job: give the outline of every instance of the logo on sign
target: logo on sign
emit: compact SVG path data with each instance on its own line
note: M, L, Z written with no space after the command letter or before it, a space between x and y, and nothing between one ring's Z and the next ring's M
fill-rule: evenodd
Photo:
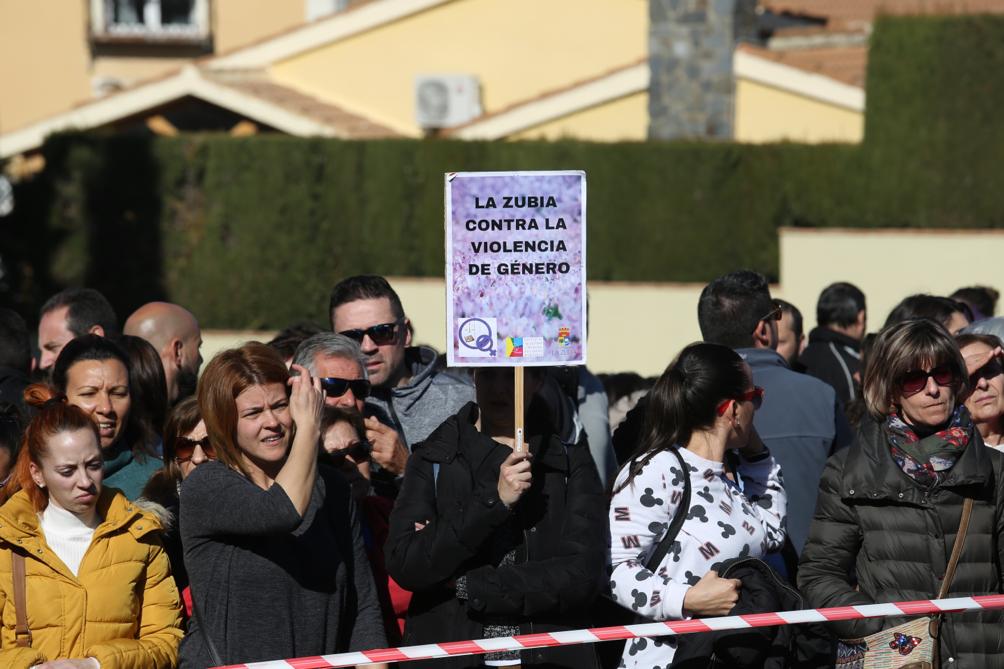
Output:
M569 327L563 326L558 328L558 333L557 342L560 347L567 347L571 346L571 337L570 339L571 332Z
M506 357L513 358L520 357L524 357L523 338L521 337L509 337L505 339L506 351Z
M460 348L458 355L465 357L496 357L496 319L492 318L476 318L458 319L458 337Z

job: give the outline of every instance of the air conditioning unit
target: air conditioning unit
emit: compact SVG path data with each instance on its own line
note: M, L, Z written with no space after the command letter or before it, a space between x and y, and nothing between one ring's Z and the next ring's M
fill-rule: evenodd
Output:
M417 75L415 82L415 103L417 124L421 127L429 129L454 127L467 122L481 115L482 111L480 103L480 85L477 77L470 75L442 74L431 75Z

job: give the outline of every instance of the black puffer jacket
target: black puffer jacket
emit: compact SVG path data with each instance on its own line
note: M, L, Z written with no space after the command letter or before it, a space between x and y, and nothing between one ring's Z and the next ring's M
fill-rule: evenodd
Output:
M949 596L1001 594L1001 535L1004 530L1004 455L985 446L977 432L941 485L927 491L904 474L891 457L882 426L873 420L862 425L855 444L830 458L822 478L816 513L802 556L797 584L812 607L830 607L934 598L939 590L959 525L965 495L975 499L968 533ZM1004 666L1004 611L986 610L945 616L941 637L941 666L956 669L981 669ZM862 637L905 621L899 618L833 622L833 631L842 638Z
M566 446L553 435L531 437L533 486L509 512L497 497L499 467L511 450L476 431L477 406L471 403L445 422L413 451L391 519L385 551L388 571L401 586L413 592L404 637L405 644L478 639L486 622L518 623L521 633L551 632L588 626L590 606L605 580L606 509L599 478L587 445ZM522 665L586 669L597 666L595 651L590 644L522 651ZM517 564L496 567L492 562L493 543L511 520L523 539ZM417 667L452 669L483 666L483 658L475 656L409 663ZM450 583L465 574L468 598L460 601ZM414 524L429 521L427 526L417 532ZM434 463L438 465L438 479L434 474Z

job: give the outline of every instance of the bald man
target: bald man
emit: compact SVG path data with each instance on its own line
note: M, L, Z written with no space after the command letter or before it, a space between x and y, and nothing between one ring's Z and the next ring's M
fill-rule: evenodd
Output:
M151 302L140 307L125 321L124 334L141 337L149 342L159 353L164 367L169 401L173 404L195 392L198 373L203 360L199 351L202 343L200 328L196 319L189 311L178 305L164 302Z

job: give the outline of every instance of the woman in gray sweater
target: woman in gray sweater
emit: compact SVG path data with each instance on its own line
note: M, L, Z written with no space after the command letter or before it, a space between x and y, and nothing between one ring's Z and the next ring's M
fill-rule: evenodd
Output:
M386 644L374 584L366 557L355 508L346 485L336 472L317 467L317 450L323 392L305 369L295 366L300 376L290 377L280 356L264 345L254 342L218 354L205 369L198 390L199 405L217 460L203 464L182 485L180 511L184 557L191 583L194 615L181 648L180 667L203 667L308 656L382 647Z

